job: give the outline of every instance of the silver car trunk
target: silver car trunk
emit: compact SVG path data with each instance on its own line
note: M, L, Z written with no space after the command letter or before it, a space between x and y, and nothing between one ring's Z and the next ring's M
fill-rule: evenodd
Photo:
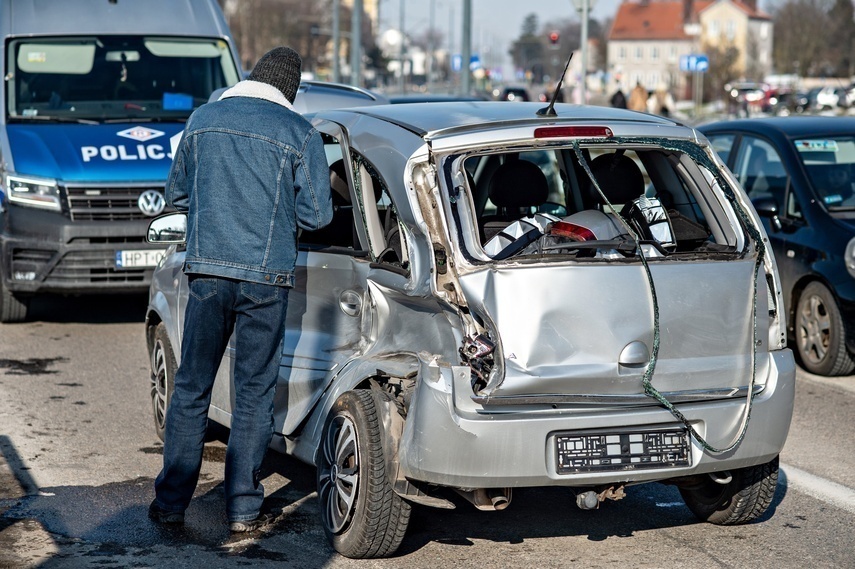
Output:
M652 350L654 335L653 305L647 278L641 262L630 264L608 264L522 265L487 269L461 276L460 283L470 305L493 321L498 337L499 351L504 367L504 379L489 395L493 397L531 395L580 395L579 401L593 395L622 396L643 394L641 379ZM652 384L663 393L708 390L731 392L748 384L752 373L753 320L751 314L755 264L752 258L725 262L650 262L659 307L660 347ZM759 349L758 379L762 384L768 353ZM757 306L766 307L765 286L759 286ZM763 317L758 320L757 338L766 338ZM614 402L646 402L640 398L616 398Z

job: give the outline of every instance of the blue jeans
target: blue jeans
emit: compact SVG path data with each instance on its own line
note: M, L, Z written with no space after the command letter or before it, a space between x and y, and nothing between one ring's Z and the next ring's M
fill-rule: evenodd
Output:
M201 466L208 411L213 384L230 336L235 334L235 350L233 362L234 402L225 466L225 492L228 521L245 521L257 518L265 492L259 478L261 464L273 434L273 403L281 356L288 288L226 279L192 276L188 279L190 292L185 317L180 366L175 376L174 390L168 407L165 426L164 465L155 482L156 502L165 511L183 512L189 505L197 483Z

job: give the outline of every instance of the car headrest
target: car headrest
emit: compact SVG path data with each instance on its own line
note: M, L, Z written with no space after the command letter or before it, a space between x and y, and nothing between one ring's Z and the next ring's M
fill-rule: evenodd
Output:
M549 191L547 178L540 168L532 162L517 159L506 162L497 168L491 177L488 188L488 194L492 202L499 208L518 208L538 206L546 201Z
M626 204L644 193L644 180L642 172L634 161L624 154L612 153L598 156L591 163L591 170L601 189L611 203L616 204ZM599 201L599 195L591 183L590 188L591 196L595 201Z

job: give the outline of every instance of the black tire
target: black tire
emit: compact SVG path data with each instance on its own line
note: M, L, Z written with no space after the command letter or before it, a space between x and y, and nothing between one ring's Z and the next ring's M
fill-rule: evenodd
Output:
M411 506L395 493L389 480L383 442L384 433L374 396L367 390L355 390L344 394L336 401L326 421L321 439L317 475L319 507L324 530L334 549L342 555L351 558L376 558L390 556L397 550L403 539L409 522Z
M776 456L771 462L764 464L731 471L732 479L726 484L720 484L708 478L700 485L680 488L680 492L687 506L700 520L719 525L735 525L749 523L761 517L768 509L773 499L777 485L779 466L779 460Z
M152 408L156 434L162 442L165 437L165 431L166 411L171 400L174 388L174 382L175 374L178 368L172 346L163 323L158 323L155 329L151 351L151 388Z
M21 298L12 293L3 283L0 278L0 322L5 323L11 323L24 321L26 319L29 306L29 298Z
M839 308L832 292L822 283L815 281L808 284L802 292L799 298L795 316L795 338L799 358L805 369L817 375L830 376L849 375L855 368L855 362L846 347L845 329Z

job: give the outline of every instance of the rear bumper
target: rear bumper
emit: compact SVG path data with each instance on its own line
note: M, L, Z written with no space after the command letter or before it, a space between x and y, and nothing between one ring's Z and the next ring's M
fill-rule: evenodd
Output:
M163 247L151 246L144 240L148 221L88 222L72 222L62 214L11 206L0 228L0 277L9 290L22 295L41 293L142 292L148 289L154 268L118 268L116 261L117 250L155 250Z
M614 472L558 474L556 466L555 434L571 431L625 429L657 425L680 426L673 416L662 407L609 408L603 407L582 411L521 412L504 414L475 415L459 413L455 406L452 392L453 378L440 374L435 378L420 382L409 411L400 448L400 461L404 474L410 479L454 487L471 488L546 486L595 486L603 484L645 482L751 466L768 462L780 453L786 440L792 415L795 386L795 367L792 352L787 349L770 353L770 370L765 389L754 398L750 422L745 437L733 451L720 455L708 454L693 438L690 466ZM727 445L738 432L745 398L732 400L680 405L679 409L692 423L694 428L713 446Z

